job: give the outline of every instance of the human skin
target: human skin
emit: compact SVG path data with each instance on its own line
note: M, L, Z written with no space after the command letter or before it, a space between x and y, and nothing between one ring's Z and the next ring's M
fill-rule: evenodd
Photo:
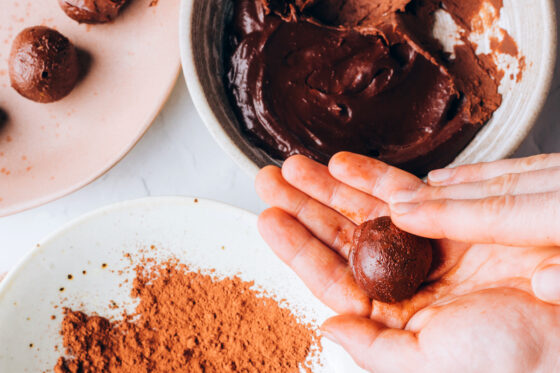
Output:
M340 153L333 157L328 168L301 156L292 157L285 162L283 168L267 167L260 172L256 181L257 193L272 207L259 216L259 230L274 252L295 271L315 295L340 315L326 321L322 327L323 334L343 346L360 366L372 372L481 372L548 372L560 370L560 307L539 299L533 289L539 274L560 256L560 248L546 220L553 217L549 215L537 216L529 210L531 202L519 197L525 209L509 203L488 202L485 194L476 194L480 187L467 188L472 198L459 203L460 194L446 195L453 189L436 180L439 172L431 173L429 186L414 176L370 158L348 153ZM413 298L397 304L385 304L369 300L354 281L346 261L354 228L365 221L389 214L400 228L415 234L433 238L436 263L426 284ZM446 184L476 181L473 175L481 175L488 179L502 175L496 170L508 168L503 163L498 166L472 166L457 170ZM514 220L506 213L508 205L521 223L507 230ZM535 230L539 224L528 224L532 218L541 218L542 230ZM546 188L539 183L539 193L551 193ZM541 210L547 204L540 204L541 212L554 213L555 209ZM514 197L496 197L509 201ZM523 220L521 211L529 217Z

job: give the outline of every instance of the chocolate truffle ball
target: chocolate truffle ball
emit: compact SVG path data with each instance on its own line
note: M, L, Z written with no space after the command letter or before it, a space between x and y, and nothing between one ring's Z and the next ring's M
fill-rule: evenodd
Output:
M429 240L402 231L393 224L390 217L383 217L367 222L359 226L355 232L352 247L349 258L351 268L358 285L367 293L370 298L386 303L395 303L412 297L427 277L432 262L432 248Z
M80 23L96 24L109 22L116 18L120 10L127 0L59 0L59 3L64 12L71 18Z
M25 29L17 35L13 43L9 61L9 73L12 87L23 96L31 100L42 103L47 103L57 101L69 94L74 87L78 79L80 70L77 53L72 43L64 36L57 31L43 26L38 26Z

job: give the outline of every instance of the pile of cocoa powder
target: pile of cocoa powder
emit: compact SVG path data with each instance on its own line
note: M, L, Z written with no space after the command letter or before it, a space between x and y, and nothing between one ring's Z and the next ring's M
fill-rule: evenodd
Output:
M60 357L54 369L56 373L101 372L125 373L144 372L311 372L311 364L320 348L317 333L311 326L303 323L288 309L281 306L279 302L254 289L253 282L245 282L237 277L219 279L214 276L193 271L176 260L169 261L151 266L140 265L135 268L136 274L132 290L132 297L140 301L133 314L123 313L122 320L112 321L99 316L66 309L61 331L64 347L68 357Z

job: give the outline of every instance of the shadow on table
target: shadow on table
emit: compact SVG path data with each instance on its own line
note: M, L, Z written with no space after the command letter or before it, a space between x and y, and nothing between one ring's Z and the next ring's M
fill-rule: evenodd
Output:
M8 122L8 114L0 108L0 133L1 135L2 131L6 126Z

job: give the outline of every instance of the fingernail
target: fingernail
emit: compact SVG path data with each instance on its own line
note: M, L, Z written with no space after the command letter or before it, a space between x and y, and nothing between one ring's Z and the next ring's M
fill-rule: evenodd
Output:
M552 265L537 272L533 277L533 289L537 297L547 302L556 303L560 303L560 265Z
M326 337L328 339L337 344L340 344L338 340L334 335L329 332L325 330L321 329L320 331L322 336Z
M418 208L419 204L417 203L397 203L395 204L391 204L390 207L391 211L396 213L399 214L406 214L411 212L417 208Z
M416 191L398 191L390 195L390 203L394 204L399 203L409 202L413 200L417 193Z
M452 177L453 170L451 169L438 169L440 170L435 170L430 172L428 175L428 179L431 181L438 182L442 182L447 180Z

